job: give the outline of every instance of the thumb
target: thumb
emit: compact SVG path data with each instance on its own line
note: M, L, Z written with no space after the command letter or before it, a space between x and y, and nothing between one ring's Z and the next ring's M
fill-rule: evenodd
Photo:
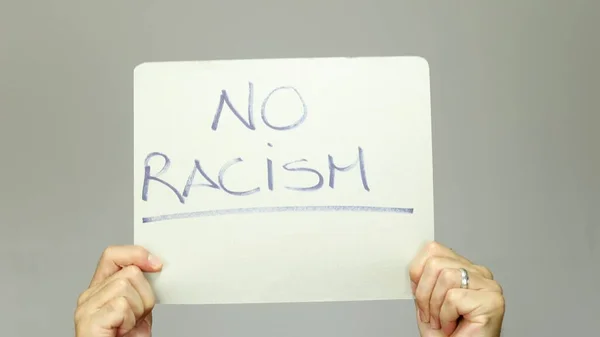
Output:
M141 246L130 245L128 246L114 246L106 249L99 260L97 268L89 286L93 286L101 282L124 267L132 265L136 266L145 272L154 272L158 271L162 268L162 264L158 258L150 254L150 252Z

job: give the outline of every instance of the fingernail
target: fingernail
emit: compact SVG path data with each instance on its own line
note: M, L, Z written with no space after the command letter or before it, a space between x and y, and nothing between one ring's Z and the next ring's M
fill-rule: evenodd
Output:
M149 261L152 266L156 268L156 267L160 267L162 264L161 260L157 257L152 255L149 255L148 258Z
M419 310L419 317L421 321L421 322L426 323L428 323L425 316L424 312L420 309Z
M440 328L440 327L437 320L432 317L430 320L430 327L434 330L439 330Z

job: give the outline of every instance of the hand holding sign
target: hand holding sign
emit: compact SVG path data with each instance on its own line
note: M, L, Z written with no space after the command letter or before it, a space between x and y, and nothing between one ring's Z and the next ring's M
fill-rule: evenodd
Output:
M107 248L101 256L89 287L78 298L74 319L75 323L75 332L77 337L121 337L126 336L147 337L151 336L152 320L152 310L155 304L155 297L152 289L142 272L157 272L161 270L162 264L159 259L153 256L141 246L115 246Z
M431 242L423 247L411 263L410 273L417 310L417 321L421 336L442 337L446 336L461 337L499 337L504 318L505 304L502 287L494 280L492 272L488 268L474 263L437 242Z
M259 60L149 63L137 67L134 76L135 156L134 169L135 241L161 256L165 265L161 273L147 276L156 291L158 303L239 303L362 300L412 298L407 265L424 241L433 240L433 203L429 77L427 62L418 57L394 57L388 58Z
M485 267L476 265L442 245L432 241L424 247L411 263L410 274L418 310L417 320L421 336L442 337L446 336L463 337L499 337L505 310L502 289L493 279L492 273ZM140 271L156 272L161 269L161 262L142 247L136 246L117 246L108 248L101 257L89 288L80 295L75 313L75 329L77 337L93 337L150 336L152 324L152 308L154 304L154 297L150 286ZM460 272L459 268L467 269L470 280L465 288L461 288Z

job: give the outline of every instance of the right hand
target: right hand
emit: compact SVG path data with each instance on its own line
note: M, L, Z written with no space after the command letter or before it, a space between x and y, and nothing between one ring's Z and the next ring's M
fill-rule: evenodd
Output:
M161 270L162 266L161 262L141 246L114 246L106 249L99 260L98 265L89 287L79 296L75 313L75 325L76 337L151 337L152 316L151 312L155 304L155 297L152 289L142 272L157 272Z

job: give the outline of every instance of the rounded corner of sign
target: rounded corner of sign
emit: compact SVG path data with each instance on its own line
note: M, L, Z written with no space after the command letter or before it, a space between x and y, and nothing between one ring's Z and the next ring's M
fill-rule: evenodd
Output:
M429 70L430 66L428 59L424 56L419 55L415 55L414 57L417 62L423 66L428 70Z
M134 66L133 71L134 76L141 71L143 71L144 68L148 66L149 62L141 62Z

